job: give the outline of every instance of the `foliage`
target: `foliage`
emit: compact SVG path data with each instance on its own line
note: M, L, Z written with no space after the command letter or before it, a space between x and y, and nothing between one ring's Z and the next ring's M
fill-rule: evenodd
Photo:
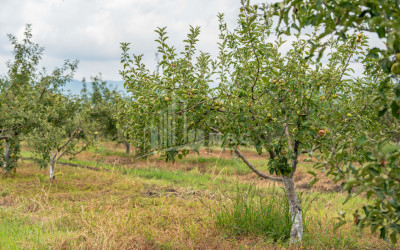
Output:
M91 144L98 134L95 130L98 124L89 118L88 112L82 102L78 97L65 96L60 93L45 95L43 105L37 106L35 118L37 122L37 126L27 135L28 139L28 143L38 157L40 166L46 168L49 164L52 168L61 156L65 155L76 155L85 149ZM53 178L52 173L50 177Z
M107 82L102 80L101 75L92 77L91 82L91 91L89 92L86 87L86 82L84 78L84 87L81 92L81 95L85 105L89 116L98 123L98 133L105 138L113 140L117 140L117 131L116 124L117 122L115 117L117 102L118 104L119 95L115 89L113 90L107 86Z
M328 35L332 34L336 35L345 40L348 40L348 31L358 30L376 33L380 38L385 40L387 45L386 49L373 48L369 50L368 57L378 58L382 57L380 64L385 73L399 74L400 72L391 69L392 65L400 63L394 56L400 52L400 10L399 1L395 0L382 1L376 0L348 0L330 1L310 0L306 1L288 0L284 0L275 4L276 11L279 12L280 19L277 29L290 35L291 29L299 31L304 27L309 25L314 26L324 25L324 29L318 37L321 39ZM321 53L325 48L318 43L313 43L313 49L319 49ZM279 27L282 20L287 27Z
M1 142L0 151L4 152L8 145L10 154L4 154L4 170L7 171L16 167L16 163L19 157L19 146L23 136L30 132L37 124L36 114L38 105L43 105L44 97L70 80L77 66L77 62L72 62L66 61L62 67L54 69L52 73L48 74L45 70L39 71L38 67L43 53L43 48L37 44L32 42L32 35L31 26L27 24L23 39L20 43L14 35L8 35L13 47L14 60L7 63L8 71L8 75L1 78L0 83L0 114L0 138Z
M292 29L299 31L306 26L323 26L324 30L319 35L320 39L332 34L345 40L349 38L347 32L351 30L365 31L377 34L386 44L386 49L370 48L365 56L365 60L372 59L379 60L379 68L370 63L367 75L376 82L374 87L377 93L373 101L365 105L365 107L373 107L380 118L374 115L369 118L383 122L382 128L377 128L373 126L361 126L357 133L351 134L352 139L339 138L335 141L331 141L329 147L331 152L326 151L317 167L330 166L328 173L334 175L336 181L343 181L343 188L349 192L349 198L362 193L366 193L368 197L374 197L376 200L375 204L363 207L364 214L355 214L355 222L360 229L370 226L373 231L379 230L381 238L386 240L390 239L394 244L397 240L396 235L400 233L400 209L398 202L400 190L399 153L398 147L392 147L388 152L387 147L394 142L398 143L398 122L400 106L398 104L399 92L400 56L400 15L399 1L354 0L326 1L313 0L309 1L285 0L275 5L276 13L287 26L278 25L277 29L289 35ZM314 50L319 50L319 58L325 49L324 45L320 40L316 43L311 43ZM392 111L390 115L385 114L388 109ZM360 34L357 39L362 39L364 35ZM365 119L358 119L360 124Z
M285 43L281 37L271 42L272 16L266 9L260 12L257 5L251 5L245 1L239 14L238 27L230 32L224 22L223 15L219 15L220 27L219 57L213 61L209 54L202 52L196 53L195 48L200 29L191 27L185 43L185 50L177 55L174 47L167 44L167 35L164 28L157 29L158 52L161 56L160 67L154 72L149 71L142 62L142 55L128 55L129 44L122 44L122 61L124 68L121 72L128 90L132 94L133 102L122 109L128 113L128 132L133 141L142 146L145 152L156 150L164 152L167 160L185 156L193 143L210 137L212 132L222 135L223 146L229 147L255 172L263 178L293 182L292 178L296 170L299 154L306 151L311 155L317 149L324 153L331 149L328 146L345 134L354 134L368 127L377 128L377 133L381 133L378 120L369 119L375 107L364 107L375 94L375 77L366 80L351 77L350 61L358 61L364 64L368 73L368 66L376 64L374 59L364 60L363 47L367 46L367 38L353 35L347 41L329 40L327 44L330 51L326 58L327 63L323 64L311 55L313 48L312 44L318 42L318 29L302 38L298 35L286 54L281 54L280 50ZM270 159L268 165L270 173L283 177L279 178L265 175L253 167L239 151L239 146L252 146L261 154L264 150L269 153ZM355 114L357 119L350 118ZM285 187L291 184L285 182Z
M134 102L123 110L130 113L130 134L134 140L151 147L151 128L159 125L157 133L164 124L164 114L168 115L172 126L171 141L166 141L166 149L177 145L186 146L185 132L195 129L203 129L205 137L214 126L223 134L223 144L231 147L247 144L256 147L261 154L263 148L280 156L284 162L291 158L290 146L287 137L283 136L286 125L289 127L290 137L301 142L301 148L312 149L316 140L324 140L317 133L319 129L326 129L328 125L324 116L330 113L337 117L345 117L351 108L344 110L338 108L342 100L352 104L347 98L353 94L353 86L350 79L343 78L351 69L347 66L350 58L356 55L361 46L355 39L343 44L331 41L330 46L338 51L330 53L330 63L325 67L316 61L304 59L310 47L305 40L299 38L292 45L292 49L284 56L278 52L284 41L267 42L270 26L263 25L267 20L262 18L256 19L242 14L238 22L242 25L232 32L228 31L221 15L220 55L217 61L212 61L206 53L201 52L194 63L192 57L198 29L192 28L187 40L186 51L182 52L183 58L178 58L173 48L167 45L165 29L156 30L160 37L156 41L160 43L159 51L163 59L160 63L161 72L150 72L141 62L142 56L134 56L132 60L128 54L128 44L123 44L123 61L125 69L122 73L127 88L133 95ZM213 77L218 77L218 86L214 88L209 87ZM356 114L362 107L353 105L353 110ZM159 144L152 149L162 150ZM178 148L170 149L178 155ZM311 36L308 41L316 38Z

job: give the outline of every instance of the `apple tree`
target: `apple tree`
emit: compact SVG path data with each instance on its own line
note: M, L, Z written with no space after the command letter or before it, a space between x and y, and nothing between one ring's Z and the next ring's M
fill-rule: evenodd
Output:
M370 127L362 129L358 135L354 135L355 141L340 140L331 145L332 153L326 155L319 166L326 164L337 170L327 172L334 175L336 180L344 181L344 189L349 192L349 197L363 193L375 199L374 204L363 207L363 213L355 213L355 222L360 229L371 227L372 231L380 231L380 237L388 241L397 242L397 236L400 232L400 174L399 167L400 151L398 147L398 121L400 117L400 107L399 103L400 91L400 14L399 1L357 0L322 1L314 0L305 1L289 0L283 0L275 5L275 14L280 16L280 24L276 27L279 32L289 34L294 30L299 31L308 26L324 26L324 30L319 35L320 41L327 36L332 35L344 40L349 39L346 32L350 30L364 31L368 34L376 34L385 45L385 48L367 48L364 60L375 59L375 63L369 65L369 70L367 74L375 83L375 97L367 104L366 108L375 107L373 120L381 122L382 126L374 131ZM318 51L321 58L325 49L324 42L313 43L313 49ZM392 145L395 140L396 146Z
M24 39L20 43L14 35L8 35L13 47L13 52L14 60L7 62L8 74L0 79L0 147L0 152L4 155L0 160L3 164L3 169L7 174L11 170L15 170L19 158L20 148L20 143L24 136L37 125L36 117L38 110L36 109L42 102L47 93L53 89L57 89L71 79L78 63L66 61L62 67L54 69L50 74L44 70L39 72L39 65L44 49L32 41L32 35L31 26L27 24L24 35Z
M195 51L195 47L199 33L199 27L191 27L185 43L184 50L178 54L175 48L167 44L167 35L164 28L157 29L158 52L161 59L159 70L151 71L142 63L142 55L129 55L129 44L122 43L122 57L123 69L121 73L127 89L132 96L132 102L122 108L127 118L121 122L128 125L128 133L133 142L143 147L145 152L162 151L168 161L186 155L196 142L209 138L213 132L222 135L223 146L228 147L256 174L263 179L284 183L293 223L290 235L291 242L301 241L303 234L302 210L295 188L293 177L296 173L299 155L303 152L311 153L319 148L321 143L329 138L332 130L342 126L341 122L332 123L332 118L343 119L350 124L354 121L348 118L348 112L362 114L363 105L349 100L362 83L354 84L355 80L347 76L351 70L349 62L357 59L365 43L357 41L357 35L345 42L330 40L329 45L331 52L327 58L328 63L324 65L314 58L309 56L312 51L311 42L317 42L316 31L304 39L297 37L286 54L281 53L282 46L286 43L281 39L275 39L271 33L272 19L268 11L260 13L258 7L244 2L238 18L238 27L230 31L224 21L223 15L219 15L220 29L219 55L217 59L212 59L209 53ZM255 148L259 153L268 152L269 160L266 167L258 170L239 149L243 145ZM346 108L342 108L343 102L347 102ZM369 82L362 82L368 87Z
M127 98L123 96L115 89L111 89L107 84L107 82L102 80L101 75L92 77L90 84L91 84L90 92L85 85L87 84L84 80L84 87L81 93L83 101L87 107L88 112L90 117L97 122L99 135L106 139L114 141L118 143L122 143L125 147L126 153L130 153L130 145L126 137L121 129L117 127L117 115L118 111L117 107L117 103Z
M66 96L59 92L55 91L45 96L42 105L38 106L36 117L37 124L30 132L27 136L28 145L32 148L34 154L40 166L45 167L49 166L49 176L51 180L55 178L55 166L58 160L63 156L75 156L84 150L93 143L98 134L97 129L97 123L90 117L89 112L79 97L73 96Z

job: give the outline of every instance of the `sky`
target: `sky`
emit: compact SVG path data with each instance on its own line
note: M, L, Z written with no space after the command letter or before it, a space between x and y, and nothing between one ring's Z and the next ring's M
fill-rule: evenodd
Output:
M233 27L240 7L240 0L98 0L1 0L0 17L0 76L7 73L6 62L12 58L12 48L6 34L13 34L22 40L25 24L31 24L33 32L33 41L45 48L42 64L49 70L62 65L65 59L79 59L79 65L74 79L88 78L101 72L105 80L122 80L118 72L121 68L120 59L121 52L120 47L120 42L131 42L132 52L145 55L144 62L155 68L155 54L157 44L153 41L158 37L154 31L158 27L167 26L170 42L178 48L182 48L182 42L186 37L190 25L201 26L198 48L216 55L217 50L218 32L218 23L217 16L218 12L225 13L227 23Z
M170 44L174 45L179 49L183 48L183 41L186 37L190 25L195 26L201 26L201 33L199 37L198 49L209 52L213 55L217 56L218 28L217 13L224 13L227 24L232 30L236 25L236 21L240 6L240 0L84 0L1 0L0 15L0 75L7 74L6 61L12 59L12 48L6 34L13 34L22 40L25 24L31 24L33 31L33 41L45 48L42 64L49 70L62 65L65 59L79 59L79 66L74 78L79 80L84 77L89 78L101 72L104 79L118 81L122 79L118 72L121 68L120 57L121 53L120 42L131 42L131 52L138 54L144 54L144 62L151 68L155 68L156 62L155 54L157 45L154 41L157 37L154 31L157 27L167 26L167 30ZM378 38L372 37L372 44L379 44ZM354 64L354 68L360 70L359 66Z

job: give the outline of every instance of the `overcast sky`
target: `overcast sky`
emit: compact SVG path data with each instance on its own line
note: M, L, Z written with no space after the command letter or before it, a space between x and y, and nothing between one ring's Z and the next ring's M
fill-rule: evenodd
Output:
M118 72L120 68L120 42L130 42L135 53L145 54L145 62L155 66L156 38L154 31L157 27L167 26L171 44L180 46L185 38L190 25L201 26L199 49L213 53L217 50L218 31L217 12L225 13L228 24L234 24L240 7L240 0L85 0L1 0L0 17L0 74L4 75L7 71L5 64L11 57L12 48L6 34L11 33L21 39L26 24L32 24L33 34L33 40L45 48L43 59L43 64L50 69L56 66L61 66L65 59L78 59L80 63L75 78L89 77L101 72L106 80L121 80Z
M78 59L80 63L74 79L93 76L101 72L104 80L122 80L118 72L121 68L120 59L120 42L130 42L132 46L132 51L138 54L145 54L144 62L151 67L155 67L156 37L154 30L158 27L167 26L171 44L182 49L182 42L186 37L190 25L202 27L198 49L217 55L218 27L217 12L225 13L226 21L232 30L236 25L236 20L240 5L240 0L84 0L1 0L0 17L0 75L4 75L7 71L5 63L12 58L11 52L12 48L7 37L8 32L21 39L26 24L32 24L34 42L38 43L45 48L42 66L46 66L50 70L55 67L63 64L64 59Z

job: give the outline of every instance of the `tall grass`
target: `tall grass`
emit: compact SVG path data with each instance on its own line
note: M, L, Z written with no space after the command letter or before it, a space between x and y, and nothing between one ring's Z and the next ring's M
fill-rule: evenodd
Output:
M232 199L230 204L222 206L216 213L217 225L232 235L249 235L262 236L271 239L275 242L280 241L285 241L290 238L290 232L292 225L289 206L286 197L284 193L275 188L265 196L261 196L261 191L250 186L246 189L238 189L237 191L236 198Z

